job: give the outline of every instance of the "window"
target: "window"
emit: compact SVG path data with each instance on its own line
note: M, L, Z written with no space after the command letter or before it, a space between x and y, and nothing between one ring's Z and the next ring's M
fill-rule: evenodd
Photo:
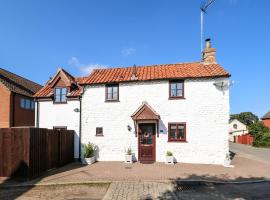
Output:
M103 136L103 128L101 127L96 127L96 136Z
M235 129L239 128L238 127L237 124L234 124L233 127Z
M54 97L54 102L57 103L66 103L67 99L67 88L55 88Z
M106 101L118 101L119 99L119 85L106 85Z
M169 123L168 128L168 141L170 142L172 141L179 142L177 141L181 142L185 142L186 140L186 123Z
M169 84L169 98L171 99L175 99L184 98L184 81L182 80L178 80L176 81L170 81Z
M20 100L20 106L21 108L31 110L29 109L34 110L35 109L35 105L34 101L28 99L22 98Z

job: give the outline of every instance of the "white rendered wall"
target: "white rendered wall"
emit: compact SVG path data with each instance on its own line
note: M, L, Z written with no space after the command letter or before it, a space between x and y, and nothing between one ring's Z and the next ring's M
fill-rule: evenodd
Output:
M79 117L80 113L73 110L76 108L80 108L80 105L79 100L71 100L64 104L54 104L53 101L47 101L39 102L39 126L40 128L44 128L53 129L54 126L67 126L67 129L76 131L75 132L74 139L74 158L78 158L79 156L79 124Z
M159 135L156 139L156 160L163 162L165 159L165 154L167 150L172 151L175 157L178 162L193 163L218 164L224 164L225 157L228 152L228 132L229 110L229 92L227 88L223 91L217 89L214 85L215 81L219 81L226 80L226 78L210 79L185 80L185 99L173 100L168 100L169 88L168 81L159 81L128 83L119 84L120 102L105 102L105 85L86 86L82 101L82 143L94 142L100 150L97 154L98 160L105 161L124 161L125 150L130 146L138 159L138 139L134 133L134 123L130 116L136 111L143 101L147 101L150 106L159 114L161 118L159 126L164 133ZM186 122L187 126L187 142L179 143L172 143L168 142L168 136L167 132L168 122ZM95 136L96 127L103 127L104 137L99 137ZM128 132L127 125L132 126L132 131Z
M239 136L248 134L248 130L246 125L235 119L233 120L229 123L229 141L233 142L234 140L234 136ZM234 124L238 125L237 126L237 128L234 128Z

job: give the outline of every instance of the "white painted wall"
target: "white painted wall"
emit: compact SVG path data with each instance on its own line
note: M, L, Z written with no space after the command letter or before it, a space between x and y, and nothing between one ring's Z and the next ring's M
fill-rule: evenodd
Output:
M229 127L229 141L233 142L234 140L234 136L238 136L245 135L249 133L246 125L239 121L240 120L235 119L231 121L230 120ZM234 127L235 123L237 126L237 128Z
M216 81L228 80L225 78L217 79L194 79L185 81L185 99L175 100L168 100L169 88L168 81L158 81L130 83L121 83L119 87L120 97L120 102L105 102L105 85L96 85L86 86L82 99L82 143L94 142L100 150L97 154L98 160L105 161L124 161L125 150L130 146L134 152L136 157L138 157L138 139L134 133L134 124L130 116L136 111L143 101L147 101L150 106L160 115L160 129L164 130L164 134L160 134L156 141L156 160L163 162L165 159L165 154L167 150L172 151L178 162L193 163L218 164L224 164L225 157L228 152L228 132L229 110L229 90L220 91L212 84ZM168 122L187 122L187 143L169 143L167 131ZM104 137L95 137L96 127L103 127ZM132 126L132 131L128 132L127 125Z
M76 108L80 108L80 104L79 100L70 100L65 104L54 104L53 101L44 101L39 102L39 127L42 128L46 128L51 129L55 126L67 126L67 129L76 131L75 132L74 139L74 158L78 158L79 156L78 147L79 149L79 117L80 113L73 110Z

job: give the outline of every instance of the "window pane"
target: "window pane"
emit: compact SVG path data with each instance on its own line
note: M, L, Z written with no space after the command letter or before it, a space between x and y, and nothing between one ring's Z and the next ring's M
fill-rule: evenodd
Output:
M35 102L33 101L31 101L31 109L33 109L34 111L35 107Z
M171 89L176 89L176 83L171 83Z
M25 107L26 109L30 109L31 107L31 105L30 100L26 99L25 102Z
M61 98L61 102L66 102L66 94L62 94Z
M185 129L184 125L178 125L178 128L177 139L182 140L184 139L184 127Z
M173 97L177 96L176 95L177 90L176 89L172 89L171 92L171 96Z
M61 88L62 92L61 90L62 95L65 95L66 97L67 93L67 89L65 88Z
M182 82L178 82L177 85L177 89L182 89L183 87L183 83Z
M170 139L172 139L172 140L176 138L176 125L170 125Z
M55 102L60 102L60 95L56 95L55 98Z
M20 100L20 107L23 108L25 107L24 101L25 102L23 98Z
M61 89L60 88L56 88L55 91L55 95L60 95L61 93Z
M182 89L178 89L177 91L177 95L178 97L182 97L183 95L183 90Z

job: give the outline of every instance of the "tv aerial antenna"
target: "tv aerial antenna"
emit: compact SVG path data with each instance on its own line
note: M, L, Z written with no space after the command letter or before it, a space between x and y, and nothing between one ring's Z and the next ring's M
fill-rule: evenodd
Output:
M204 0L203 3L202 3L200 8L201 12L201 33L200 38L201 36L201 53L203 50L203 31L204 25L203 27L204 23L203 24L204 20L204 14L208 13L206 12L209 6L215 2L215 0Z

